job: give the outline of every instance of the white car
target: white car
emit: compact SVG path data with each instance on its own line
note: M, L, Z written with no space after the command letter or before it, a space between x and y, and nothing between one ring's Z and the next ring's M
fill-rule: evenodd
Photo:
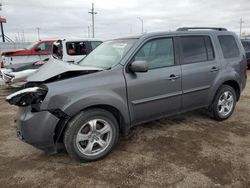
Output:
M97 39L85 38L87 39L65 39L56 41L53 45L52 50L53 51L52 56L57 59L59 59L65 62L73 63L77 63L78 62L82 59L98 46L102 43L102 41Z
M19 87L26 83L27 81L26 79L33 74L43 65L49 61L49 59L47 59L43 61L38 61L34 63L17 68L16 69L12 68L8 69L4 68L0 69L0 75L5 84L12 87Z

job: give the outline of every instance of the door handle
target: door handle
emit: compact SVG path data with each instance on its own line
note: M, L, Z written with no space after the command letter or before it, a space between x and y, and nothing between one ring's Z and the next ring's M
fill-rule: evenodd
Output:
M219 70L217 67L212 67L210 71L211 72L215 72Z
M171 74L168 79L168 80L173 81L174 81L179 78L181 77L178 75Z

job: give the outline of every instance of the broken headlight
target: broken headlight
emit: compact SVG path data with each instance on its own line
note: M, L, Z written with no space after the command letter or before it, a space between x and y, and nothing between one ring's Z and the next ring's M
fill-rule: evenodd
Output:
M6 97L6 101L10 104L12 105L23 106L21 107L28 106L34 104L38 104L42 102L44 99L46 95L48 90L46 86L42 86L44 87L32 87L24 89L23 89L12 94Z

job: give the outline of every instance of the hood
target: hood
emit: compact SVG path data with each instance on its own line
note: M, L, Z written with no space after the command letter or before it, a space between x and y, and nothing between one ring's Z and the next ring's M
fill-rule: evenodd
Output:
M65 62L57 59L51 58L50 59L45 65L38 69L38 71L27 79L28 82L50 82L64 79L79 76L85 74L87 74L100 71L104 69L93 67L87 67Z
M20 53L28 51L24 49L14 49L16 50L11 50L3 51L2 50L1 55L9 56L7 55L15 55L16 53Z

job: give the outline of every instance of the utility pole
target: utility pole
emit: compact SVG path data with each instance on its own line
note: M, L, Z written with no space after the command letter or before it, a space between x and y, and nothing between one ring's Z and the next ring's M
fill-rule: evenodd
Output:
M39 27L35 28L37 29L38 39L40 42L40 28Z
M142 31L142 35L144 32L144 22L142 18L138 17L137 17L141 22Z
M94 15L98 13L94 11L94 3L92 3L92 8L90 12L87 13L90 13L92 16L92 36L94 39L95 35L95 29L94 26L95 28L94 23Z
M88 26L88 38L90 38L90 26Z
M25 42L25 37L24 30L22 30L22 42Z
M5 36L3 26L3 22L0 22L1 29L2 37L2 42L5 42Z
M5 42L5 38L3 26L3 23L6 23L6 19L3 18L3 20L0 16L0 22L1 32L2 38L2 42ZM0 3L0 12L2 9L2 3Z
M240 22L240 35L239 35L241 39L242 33L242 25L244 22L241 17Z

